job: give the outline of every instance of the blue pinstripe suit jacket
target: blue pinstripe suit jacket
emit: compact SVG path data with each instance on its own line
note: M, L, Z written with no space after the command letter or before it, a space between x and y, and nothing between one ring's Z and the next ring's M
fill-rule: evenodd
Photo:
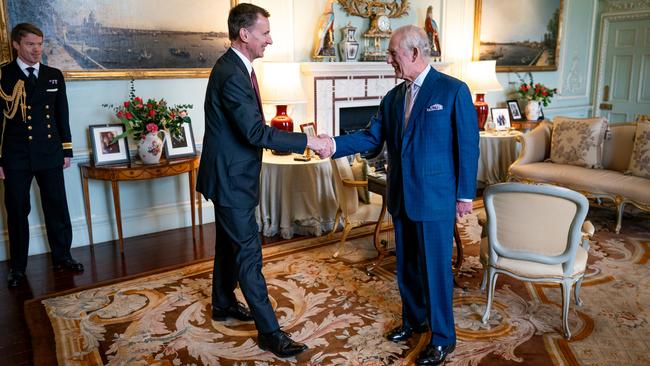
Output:
M475 198L477 169L479 153L479 138L476 114L468 87L462 81L441 73L432 68L427 75L417 95L406 129L404 129L404 101L406 90L406 82L399 84L384 97L375 116L371 120L367 129L354 134L336 137L336 152L333 158L378 148L385 140L388 154L388 211L394 216L405 213L414 221L430 221L455 215L455 201L460 198L471 199Z

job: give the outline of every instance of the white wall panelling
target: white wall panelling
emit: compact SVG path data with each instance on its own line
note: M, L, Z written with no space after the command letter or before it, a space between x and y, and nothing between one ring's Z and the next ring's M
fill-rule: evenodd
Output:
M371 63L357 62L355 66L338 63L320 64L310 63L310 57L316 25L328 0L252 0L271 12L271 28L274 44L267 48L265 60L302 62L303 85L311 100L308 104L290 107L289 113L294 119L297 131L300 123L318 120L319 133L337 131L338 108L353 105L377 105L384 93L401 80L395 80L391 66L381 62ZM560 93L545 110L546 117L562 114L581 116L591 115L593 106L599 99L593 92L598 73L592 70L594 51L599 41L600 14L635 14L650 9L650 0L564 0L565 6L561 39L560 63L556 72L533 72L535 80L560 89ZM69 207L74 229L73 246L88 245L78 163L88 158L89 145L87 135L88 125L114 122L111 111L101 107L103 103L118 104L129 96L128 80L95 80L91 81L69 81L67 85L75 158L73 166L65 171ZM146 182L121 184L125 237L190 225L188 202L187 177L183 175ZM406 24L423 25L427 7L432 4L442 37L442 59L451 71L455 70L455 62L470 60L472 52L474 9L474 0L412 0L408 15L391 21L393 29ZM143 97L165 98L170 104L191 103L195 107L190 112L196 143L201 144L204 133L203 104L207 79L136 79L136 93ZM94 221L94 235L97 241L116 239L110 185L94 181L91 185L91 198ZM32 229L31 254L46 252L42 215L37 190L33 189L31 221ZM350 23L357 28L356 39L363 45L362 35L368 27L369 19L345 15L335 3L335 44L341 40L340 28ZM485 99L491 106L504 105L506 100L511 99L518 80L513 73L499 73L498 78L504 87L504 91L488 93ZM6 220L4 210L0 210L0 261L7 258ZM204 204L205 222L211 222L213 213L209 204ZM226 18L227 14L214 14L215 19ZM513 1L512 16L519 16ZM273 114L272 106L267 106L269 119Z

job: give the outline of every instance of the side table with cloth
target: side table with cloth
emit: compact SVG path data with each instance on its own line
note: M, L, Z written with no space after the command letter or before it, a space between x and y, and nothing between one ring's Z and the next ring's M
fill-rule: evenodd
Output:
M517 159L519 147L516 138L523 133L516 131L489 133L481 130L480 135L480 154L477 175L478 187L484 187L493 184L506 181L509 166Z
M279 234L285 239L292 238L294 234L319 236L331 230L333 226L338 206L332 179L332 169L329 159L314 158L306 162L293 160L294 155L274 155L269 151L265 149L260 176L260 201L257 210L257 223L264 236L270 237Z

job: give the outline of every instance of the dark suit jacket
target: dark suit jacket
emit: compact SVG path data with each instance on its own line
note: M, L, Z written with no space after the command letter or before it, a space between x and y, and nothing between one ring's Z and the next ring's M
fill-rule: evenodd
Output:
M2 152L0 159L0 166L10 169L33 170L49 169L63 166L63 157L72 157L72 148L68 106L64 77L60 70L41 64L39 70L37 83L33 90L27 90L26 100L27 108L25 121L19 108L13 119L3 119L1 142ZM5 94L12 95L15 84L19 80L23 80L27 87L27 78L18 65L15 60L2 67L0 84Z
M249 75L244 64L233 50L229 49L216 63L212 70L207 87L204 107L206 127L196 189L219 206L238 208L254 208L259 202L259 177L262 160L262 148L269 148L282 151L304 152L307 141L306 135L299 133L288 133L265 125Z
M468 87L462 82L431 68L420 89L404 132L404 106L406 83L399 84L384 96L376 115L372 118L368 129L354 134L336 137L336 153L333 158L349 155L355 152L371 150L378 147L385 141L388 153L388 211L395 216L404 212L414 221L429 221L454 215L456 200L460 198L471 199L475 196L479 146L479 138L476 114ZM402 196L405 207L401 208Z

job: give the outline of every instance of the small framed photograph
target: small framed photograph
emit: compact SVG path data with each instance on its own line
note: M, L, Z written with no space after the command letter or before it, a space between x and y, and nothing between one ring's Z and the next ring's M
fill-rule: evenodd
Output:
M508 100L507 103L508 109L510 113L511 119L511 121L521 121L525 120L524 116L522 114L517 100Z
M300 126L301 132L307 135L307 136L316 137L317 135L317 130L316 123L314 122L308 122L310 123L301 124ZM312 153L311 149L305 147L305 151L301 158L297 158L300 160L303 161L309 161L312 157Z
M317 130L315 122L308 122L310 123L301 124L300 126L301 132L309 136L317 137Z
M166 158L169 159L196 155L196 148L191 124L187 123L183 123L182 126L181 134L175 137L171 136L168 131L165 131L164 153Z
M89 125L89 133L91 142L93 158L93 162L95 166L104 165L130 163L130 158L127 140L126 138L122 138L114 142L115 137L125 132L125 127L121 124L107 124L105 125Z
M508 131L511 126L509 113L508 108L491 108L492 121L495 125L496 131Z

